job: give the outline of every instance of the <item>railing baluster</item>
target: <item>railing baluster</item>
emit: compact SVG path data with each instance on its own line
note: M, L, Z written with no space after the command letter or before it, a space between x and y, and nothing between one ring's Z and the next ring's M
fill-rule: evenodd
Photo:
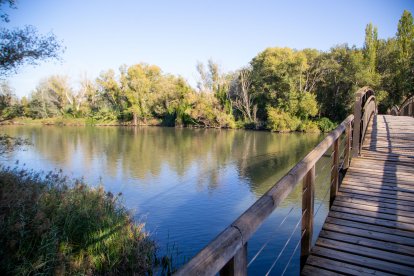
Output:
M339 180L338 178L339 174L338 175L339 161L339 136L335 141L333 145L333 149L332 149L334 153L332 162L333 166L331 173L331 180L330 185L331 183L330 190L330 207L331 207L335 198L337 193Z
M236 254L220 271L220 276L229 276L238 275L242 276L247 275L247 242Z
M302 234L305 230L305 232L301 240L301 258L300 260L301 268L305 265L307 257L309 256L312 245L313 224L314 202L315 177L315 166L313 166L306 175L303 180L303 184L302 188L303 192L302 199Z

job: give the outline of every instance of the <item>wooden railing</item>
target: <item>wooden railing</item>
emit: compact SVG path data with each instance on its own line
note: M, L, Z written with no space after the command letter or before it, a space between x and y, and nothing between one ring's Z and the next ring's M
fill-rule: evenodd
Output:
M332 164L330 192L330 206L337 193L339 182L339 148L341 135L345 133L345 147L343 161L343 168L348 168L351 157L351 144L352 152L358 154L360 147L359 143L364 140L364 135L371 116L376 112L374 92L368 88L362 88L356 93L355 110L355 115L350 115L334 130L328 135L307 155L298 163L269 190L228 227L186 264L177 271L176 275L214 275L219 272L223 275L247 275L247 251L248 241L264 221L275 210L297 185L303 179L302 211L301 266L304 264L310 252L312 245L314 206L315 174L315 165L332 146ZM350 143L353 136L354 143ZM353 151L356 147L358 152ZM353 125L355 126L352 132Z
M353 135L352 156L355 157L359 155L362 147L368 125L369 122L373 115L377 113L377 107L375 98L373 90L368 87L364 87L359 90L356 94L354 109L354 115L356 119L354 123L353 130Z
M399 109L397 106L393 106L387 113L391 115L398 116L409 116L414 117L414 96L411 97L406 99L403 103Z

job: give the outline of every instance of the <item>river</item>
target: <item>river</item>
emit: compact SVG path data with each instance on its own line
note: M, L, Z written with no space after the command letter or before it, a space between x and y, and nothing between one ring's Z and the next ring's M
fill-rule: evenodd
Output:
M147 230L157 242L160 254L172 254L174 263L179 264L190 258L201 249L252 204L319 142L324 136L316 134L281 134L258 131L208 129L188 129L153 127L90 127L26 126L1 126L0 133L29 139L32 145L1 157L0 163L41 171L62 170L65 175L76 178L83 178L91 186L102 185L114 194L122 193L124 205L131 211L136 221L145 222ZM265 274L280 254L270 274L280 275L290 261L286 274L297 275L299 270L299 250L293 253L300 236L300 223L284 251L279 254L301 217L301 184L292 193L262 226L249 243L248 257L250 261L263 245L268 242L262 252L249 267L249 273L257 275ZM326 158L318 163L315 208L315 230L320 229L327 212L329 198L325 198L330 168L320 169L331 162Z

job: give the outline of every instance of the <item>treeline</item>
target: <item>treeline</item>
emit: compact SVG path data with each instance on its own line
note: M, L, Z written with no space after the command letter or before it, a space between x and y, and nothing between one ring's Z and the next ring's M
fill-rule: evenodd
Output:
M331 121L338 122L352 112L355 91L359 88L366 85L373 87L377 93L380 113L395 105L400 105L404 99L412 95L414 91L414 29L413 18L410 12L404 11L399 21L395 37L379 40L377 28L368 23L365 30L365 42L362 48L351 47L346 44L336 46L325 52L312 49L296 50L288 48L269 48L260 53L245 67L235 72L223 72L218 64L210 59L205 66L202 62L197 65L199 80L196 88L191 87L183 78L163 73L159 67L142 63L130 66L122 66L119 71L109 70L101 73L96 80L83 79L80 83L78 89L73 89L66 76L53 76L41 81L28 98L24 97L20 100L13 96L13 90L4 82L1 87L0 106L2 120L23 116L37 119L54 118L85 118L86 123L110 122L137 125L155 124L171 126L227 127L266 128L276 131L329 131L334 125Z

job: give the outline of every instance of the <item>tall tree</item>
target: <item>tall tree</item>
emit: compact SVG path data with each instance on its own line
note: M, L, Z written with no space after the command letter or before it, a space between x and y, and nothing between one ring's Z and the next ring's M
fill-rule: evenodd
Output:
M133 124L138 126L139 120L145 124L147 123L147 119L151 116L151 107L155 100L157 83L161 77L162 72L158 66L141 63L130 67L128 69L122 80L125 93L129 106L128 110L133 114Z
M370 23L366 26L365 33L365 39L363 51L364 55L368 68L369 73L373 75L377 74L376 73L377 63L378 39L378 32L377 27L374 27L372 23Z
M398 80L397 80L400 92L403 97L408 97L414 93L414 53L414 28L413 17L409 11L405 10L402 15L399 21L398 26L398 30L396 36L398 51L398 62L399 68Z
M236 73L236 76L233 81L231 86L230 93L233 102L233 106L242 114L244 121L249 123L252 122L256 122L256 118L257 106L253 101L253 96L251 90L251 68L247 67L240 70Z

